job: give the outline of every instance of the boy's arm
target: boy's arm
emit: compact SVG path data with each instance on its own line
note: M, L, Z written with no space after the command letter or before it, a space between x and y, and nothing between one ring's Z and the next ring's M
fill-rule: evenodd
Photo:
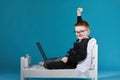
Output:
M83 10L82 8L77 8L77 22L81 22L82 20L81 14Z

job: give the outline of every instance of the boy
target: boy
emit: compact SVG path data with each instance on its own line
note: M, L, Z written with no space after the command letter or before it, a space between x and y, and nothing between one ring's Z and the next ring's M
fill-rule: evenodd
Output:
M78 8L77 11L77 23L75 25L75 32L77 39L78 37L77 42L76 40L73 46L73 48L71 48L68 52L68 53L65 57L59 58L61 59L57 61L55 60L49 61L49 60L44 63L44 67L48 69L72 69L76 68L76 67L78 63L79 62L85 60L87 56L87 46L88 42L90 39L90 37L88 37L90 33L89 25L86 21L82 20L81 15L81 14L83 10L82 8Z

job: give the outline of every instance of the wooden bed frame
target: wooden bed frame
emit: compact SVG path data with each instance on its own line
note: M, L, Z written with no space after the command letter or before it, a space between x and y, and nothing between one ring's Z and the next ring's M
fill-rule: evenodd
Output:
M39 65L31 65L30 67L30 61L31 63L30 58L30 56L22 57L21 58L21 63L20 61L21 69L21 74L20 72L21 76L21 80L28 80L30 78L90 78L92 80L97 80L98 76L97 78L98 74L98 47L96 43L94 46L94 49L92 51L94 52L92 52L93 54L91 58L92 58L91 61L92 59L91 67L88 71L84 72L84 73L76 69L56 69L52 70L46 69L42 66L38 64Z

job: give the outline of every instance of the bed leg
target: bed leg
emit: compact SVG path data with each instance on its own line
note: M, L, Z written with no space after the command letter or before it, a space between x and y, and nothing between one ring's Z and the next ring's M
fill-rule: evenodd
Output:
M27 55L29 58L27 58L28 62L26 63L25 60L26 62L26 58L25 57L21 57L20 61L21 59L20 66L21 67L20 70L21 71L20 74L21 79L19 80L29 80L29 78L25 78L24 75L24 66L27 64L27 68L29 65L30 61L30 57Z
M24 78L24 80L29 80L29 78Z
M29 80L26 78L24 78L24 73L23 75L24 67L24 62L25 58L23 57L21 57L21 61L20 66L21 64L20 73L20 80Z
M97 78L91 78L91 80L97 80Z
M21 77L21 80L29 80L29 78L27 78Z

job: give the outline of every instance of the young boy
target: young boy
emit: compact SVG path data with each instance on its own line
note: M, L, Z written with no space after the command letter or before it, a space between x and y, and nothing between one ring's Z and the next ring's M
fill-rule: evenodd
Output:
M81 14L83 10L82 8L78 8L77 11L77 23L75 25L75 33L77 38L78 38L74 43L73 48L72 48L69 50L67 55L61 58L59 58L61 59L57 61L55 60L49 61L49 60L44 63L44 67L48 69L72 69L76 68L76 67L78 63L79 62L85 60L87 56L87 46L88 42L90 39L90 37L88 37L90 33L89 25L86 21L82 20L81 15Z

